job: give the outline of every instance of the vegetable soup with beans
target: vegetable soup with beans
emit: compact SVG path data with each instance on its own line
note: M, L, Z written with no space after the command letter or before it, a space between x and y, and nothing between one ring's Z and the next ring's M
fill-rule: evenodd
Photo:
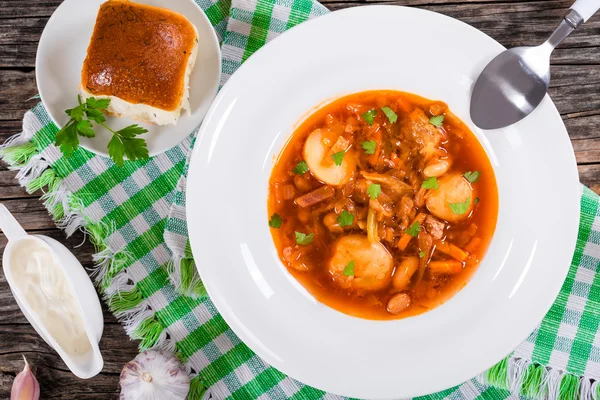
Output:
M272 236L280 258L294 277L319 301L344 313L368 319L393 319L420 314L439 305L464 287L484 256L495 229L498 211L498 196L494 172L485 151L472 132L442 102L429 100L407 93L385 90L358 93L341 98L316 111L297 128L276 161L269 183L268 206Z

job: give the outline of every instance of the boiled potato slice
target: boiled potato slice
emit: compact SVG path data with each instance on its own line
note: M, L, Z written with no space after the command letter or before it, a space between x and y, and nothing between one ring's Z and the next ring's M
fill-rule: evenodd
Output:
M466 179L460 173L450 173L438 179L438 189L430 189L426 196L426 205L428 210L436 217L451 222L458 222L467 218L470 214L473 208L474 198L473 189ZM453 210L450 204L458 205L465 204L464 210L457 212Z
M340 238L334 243L332 251L332 256L329 263L329 271L339 286L345 289L356 290L373 291L385 288L390 285L393 266L393 258L383 245L378 242L370 242L366 235L356 234L351 234ZM354 267L351 275L348 274L347 267L352 261ZM344 270L347 270L345 275Z
M341 165L336 165L331 158L331 149L336 141L337 137L328 137L332 135L326 129L317 129L310 134L305 143L303 151L304 158L312 174L319 180L327 184L337 186L343 185L349 181L355 169L356 165L351 149L346 151Z

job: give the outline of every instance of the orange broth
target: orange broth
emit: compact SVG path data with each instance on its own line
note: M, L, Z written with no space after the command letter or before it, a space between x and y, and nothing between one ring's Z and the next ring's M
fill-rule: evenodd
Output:
M397 91L379 90L353 94L336 100L315 111L296 129L276 161L269 183L268 210L270 217L277 213L282 222L279 228L271 228L272 236L281 260L295 278L319 301L343 313L367 319L386 320L418 315L440 305L465 286L483 258L494 233L498 212L498 196L494 172L484 148L466 125L453 115L444 103ZM375 215L376 224L371 232L385 248L384 265L389 266L390 256L394 267L376 272L374 281L365 275L378 267L367 260L360 265L352 259L354 273L349 262L342 273L331 265L340 238L350 235L361 240L368 237L368 213ZM315 171L330 171L338 165L324 156L322 163L302 174L294 171L305 158L304 148L310 134L319 128L324 132L323 148L342 149L344 164L337 167L349 169L342 185L323 182ZM433 197L440 196L439 189L422 187L427 177L423 175L425 168L435 162L451 165L446 173L435 178L437 183L456 182L472 194L463 201L465 205L470 202L469 212L454 216L443 206L436 216ZM401 273L399 267L407 257L418 263L418 270L409 275L408 285L398 284L394 276ZM461 261L441 251L441 243L458 248L469 257ZM362 173L376 174L382 194L374 199L365 190L378 182L363 177ZM419 226L418 235L405 236L420 215L426 218ZM390 299L401 294L403 303L401 312L396 313ZM352 225L342 226L339 215L345 211L353 217ZM313 237L310 243L298 244L296 231ZM477 179L471 182L463 173L479 172ZM364 150L364 142L375 141L376 149ZM444 115L439 127L431 123L433 117ZM448 221L439 217L440 213L452 219L463 218L459 221ZM382 110L390 108L397 118L390 117ZM449 274L438 268L453 265ZM302 196L319 190L322 196ZM372 122L365 114L375 110ZM403 236L411 241L402 248ZM321 200L315 204L305 205L305 201ZM354 254L350 248L346 261ZM445 184L450 192L458 190ZM468 185L458 179L459 174Z

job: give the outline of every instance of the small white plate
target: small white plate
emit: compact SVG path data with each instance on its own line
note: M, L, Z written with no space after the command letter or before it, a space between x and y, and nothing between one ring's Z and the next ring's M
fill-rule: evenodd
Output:
M42 101L56 125L61 127L68 122L69 118L64 111L77 105L77 97L81 80L81 70L100 6L105 0L65 0L55 11L44 29L39 44L36 59L36 77L39 93ZM191 115L183 114L177 124L161 126L142 123L126 118L107 117L107 125L114 130L136 123L148 129L148 133L140 136L145 139L151 156L161 153L175 146L195 130L202 121L217 92L221 71L221 54L217 36L204 12L191 0L138 0L139 3L167 8L183 15L197 28L199 36L198 54L195 66L190 77L190 97ZM107 147L111 135L106 129L95 127L96 138L89 139L80 137L82 147L99 155L108 156Z
M299 381L330 392L357 398L397 399L435 392L464 382L494 365L525 340L550 308L566 276L574 250L578 227L580 190L574 153L560 115L548 97L528 118L505 130L483 131L476 128L469 117L470 91L481 69L504 48L482 32L449 17L419 9L372 5L335 12L297 26L260 49L233 75L216 98L200 131L189 170L187 211L191 244L198 269L213 302L236 334L265 361ZM368 89L398 89L447 102L453 112L472 128L486 150L496 173L500 205L496 232L486 256L471 281L447 303L423 315L394 321L373 321L350 317L317 302L288 272L279 259L269 231L267 209L268 182L274 161L299 121L324 101Z

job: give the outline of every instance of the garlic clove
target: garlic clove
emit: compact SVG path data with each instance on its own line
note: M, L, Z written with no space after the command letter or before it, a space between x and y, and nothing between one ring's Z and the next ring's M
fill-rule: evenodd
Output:
M190 380L188 375L176 357L172 355L168 355L159 351L152 350L141 353L135 359L125 365L121 373L120 378L121 389L120 400L136 400L140 399L151 400L185 400L189 391L190 385Z
M24 370L15 376L12 387L10 400L38 400L40 395L39 383L32 372L24 355L23 357L25 364Z

